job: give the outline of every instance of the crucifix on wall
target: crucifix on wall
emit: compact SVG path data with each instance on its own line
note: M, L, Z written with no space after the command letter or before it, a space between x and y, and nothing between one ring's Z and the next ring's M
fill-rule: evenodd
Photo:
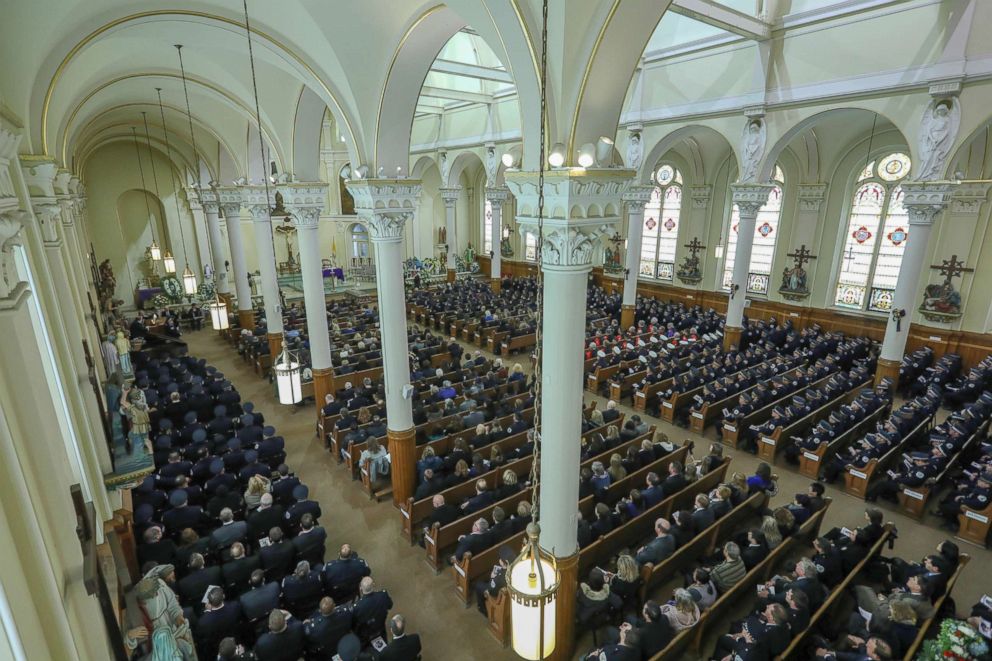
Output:
M794 260L793 268L784 268L782 278L782 284L779 290L785 297L794 300L805 297L809 295L808 284L808 275L804 265L817 257L803 244L792 253L786 255Z
M691 241L683 246L688 249L689 253L680 266L677 274L680 280L688 284L699 282L702 277L698 253L705 250L706 246L701 243L696 236Z
M931 265L931 268L937 270L944 278L943 282L926 285L923 301L920 310L924 317L932 321L946 322L960 317L962 311L960 293L956 291L953 285L953 278L960 277L965 273L971 272L975 269L965 267L964 262L959 260L957 255L953 254L949 260L944 260L938 265Z

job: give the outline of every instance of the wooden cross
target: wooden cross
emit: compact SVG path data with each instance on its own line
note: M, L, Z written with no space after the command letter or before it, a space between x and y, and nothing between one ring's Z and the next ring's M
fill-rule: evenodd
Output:
M942 260L942 265L931 265L931 268L936 269L945 277L943 285L950 285L953 277L960 276L966 272L973 272L974 269L964 267L964 262L958 261L956 253L948 260Z
M697 237L694 237L690 243L684 245L685 248L689 248L688 249L694 259L699 251L706 249L706 246L700 243Z
M797 267L802 268L808 262L813 259L817 257L810 252L803 243L794 253L787 253L787 256L794 259Z

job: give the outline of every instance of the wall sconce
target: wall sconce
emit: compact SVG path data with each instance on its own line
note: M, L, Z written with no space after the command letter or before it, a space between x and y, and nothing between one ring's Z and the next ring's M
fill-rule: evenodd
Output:
M736 284L731 284L730 289L730 299L734 299L736 294L739 290L740 286Z

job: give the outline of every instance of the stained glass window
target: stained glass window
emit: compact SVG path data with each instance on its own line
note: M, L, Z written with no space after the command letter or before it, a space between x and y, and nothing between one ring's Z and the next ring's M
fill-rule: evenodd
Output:
M538 253L537 248L537 236L527 231L524 235L524 244L525 248L524 255L526 261L536 262Z
M654 175L656 185L649 201L645 207L640 260L639 275L645 277L671 281L674 274L674 266L678 240L679 225L683 188L683 180L678 170L667 164L661 166Z
M776 242L778 237L778 228L781 212L784 184L784 174L779 166L776 166L772 182L775 186L770 193L767 203L761 207L756 217L747 285L748 293L767 294ZM738 239L739 209L735 203L732 208L729 226L722 286L724 290L729 290L732 280L736 249Z
M483 224L483 253L487 255L493 250L493 219L491 202L487 199L484 203Z
M868 165L858 176L859 184L853 198L842 251L834 304L842 308L886 312L891 309L893 296L909 232L907 213L902 203L903 191L897 183L909 173L912 166L907 155L900 153L893 153Z

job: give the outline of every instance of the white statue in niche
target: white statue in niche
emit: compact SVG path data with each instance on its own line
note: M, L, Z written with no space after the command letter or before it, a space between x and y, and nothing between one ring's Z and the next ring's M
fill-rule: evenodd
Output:
M496 149L495 145L490 143L486 145L486 157L485 166L487 178L487 185L491 187L496 185L496 177L498 169L499 159L496 154Z
M922 181L943 179L942 173L960 125L960 108L953 98L932 101L921 118L919 144L920 166L915 179Z
M756 179L759 164L764 150L766 135L764 122L760 118L750 119L745 127L742 138L741 149L741 171L737 181L744 182L752 182Z
M450 170L450 164L446 152L440 152L439 159L440 162L439 166L441 177L441 186L449 186L448 181Z
M627 147L626 158L626 167L637 170L642 162L643 149L640 131L633 131L630 135Z

